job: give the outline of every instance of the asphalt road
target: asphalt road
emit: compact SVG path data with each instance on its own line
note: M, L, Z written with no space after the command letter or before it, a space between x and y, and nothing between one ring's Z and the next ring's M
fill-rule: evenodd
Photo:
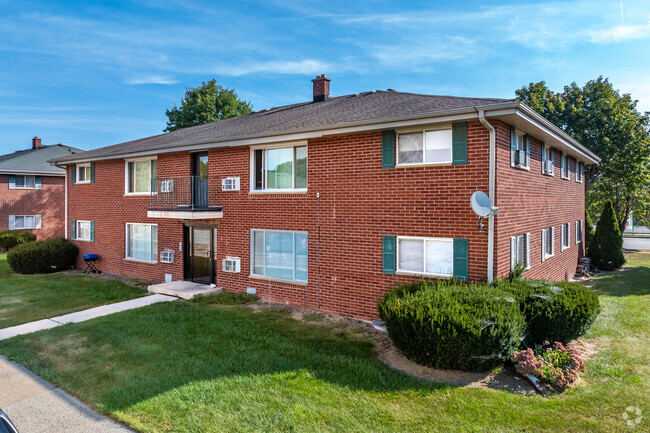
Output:
M640 250L650 250L650 237L639 238L623 237L623 246L625 249Z

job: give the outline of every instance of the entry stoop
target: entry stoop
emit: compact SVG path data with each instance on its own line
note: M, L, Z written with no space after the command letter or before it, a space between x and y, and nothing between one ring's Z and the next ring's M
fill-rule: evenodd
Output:
M209 285L202 284L189 281L175 281L173 282L157 284L148 286L148 291L152 293L162 294L177 297L182 299L189 300L197 296L202 296L215 293L219 293L223 290L217 287L213 287Z

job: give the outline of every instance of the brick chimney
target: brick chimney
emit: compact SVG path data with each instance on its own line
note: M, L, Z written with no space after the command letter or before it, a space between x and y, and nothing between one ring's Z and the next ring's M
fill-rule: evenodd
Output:
M37 136L32 139L32 149L36 149L41 148L41 138L40 138Z
M330 83L331 79L324 74L312 79L313 85L313 102L318 102L323 101L329 99L330 95Z

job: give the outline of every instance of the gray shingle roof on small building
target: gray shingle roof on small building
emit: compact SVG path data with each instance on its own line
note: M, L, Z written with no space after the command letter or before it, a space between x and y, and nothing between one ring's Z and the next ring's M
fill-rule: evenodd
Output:
M89 159L119 157L130 153L145 152L181 146L205 143L227 139L235 139L251 136L268 136L340 127L352 124L371 123L375 121L412 115L450 111L513 101L507 99L485 98L474 98L407 93L390 90L388 91L374 91L330 98L320 102L306 102L257 111L246 115L177 130L172 132L144 138L88 151L76 158L58 158L56 162L62 163Z
M32 174L62 176L65 174L65 170L51 165L48 161L55 158L63 157L83 152L82 150L61 144L54 145L45 145L35 149L28 149L4 155L0 155L0 173L7 174Z

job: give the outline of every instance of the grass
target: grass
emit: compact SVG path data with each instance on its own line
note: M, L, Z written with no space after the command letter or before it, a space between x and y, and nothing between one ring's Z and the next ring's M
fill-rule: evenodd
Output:
M164 303L10 339L0 345L0 351L99 409L143 432L297 432L308 431L331 432L353 431L358 432L585 432L648 431L650 380L649 366L650 316L650 255L630 255L626 271L600 276L593 281L604 310L584 340L599 349L589 362L583 385L550 397L528 397L515 393L476 388L459 388L410 378L386 367L377 360L371 340L365 334L351 333L346 327L336 328L291 319L286 310L266 309L256 312L245 306L227 307L198 303ZM639 406L645 417L634 430L626 427L622 415L627 406Z
M50 317L56 316L115 302L136 298L146 294L143 290L128 286L120 282L80 275L49 274L45 275L23 275L13 274L6 260L6 254L0 254L0 329Z
M258 299L256 295L245 293L222 292L218 293L195 297L192 301L194 303L208 305L206 304L221 305L242 305L257 302Z

